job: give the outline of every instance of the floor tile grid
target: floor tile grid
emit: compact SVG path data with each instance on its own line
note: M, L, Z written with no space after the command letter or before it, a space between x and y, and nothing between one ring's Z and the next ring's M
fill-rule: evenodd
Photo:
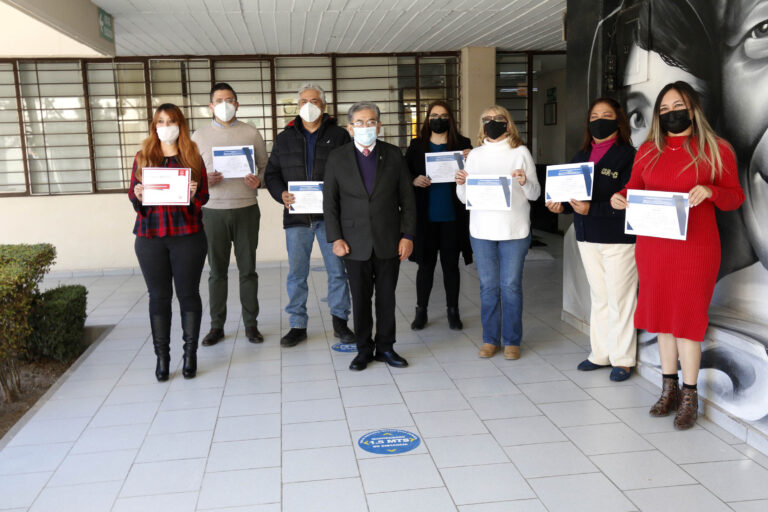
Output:
M573 334L568 332L568 329L563 329L561 325L559 329L558 330L558 326L554 327L554 329L558 331L564 337L570 339ZM617 490L621 491L626 497L626 493L618 489L618 487L617 482L613 482L610 477L598 469L594 472L599 472L605 476L610 482L611 480L614 485L617 485ZM545 317L540 316L533 312L532 316L536 318L545 322L549 319ZM665 453L660 450L658 450L658 452L662 454L666 459L668 461L673 464L675 464ZM592 460L594 456L590 456L582 451L582 454L588 458L588 459ZM568 437L563 430L556 426L564 435L566 438ZM578 341L579 336L574 336L574 337L573 341ZM657 451L656 449L652 447L647 451ZM694 475L691 475L691 473L687 471L686 471L689 475L695 479ZM540 413L544 416L544 412L539 409ZM684 470L685 470L685 466L677 466L680 467ZM636 433L642 437L642 433L638 432ZM577 444L575 445L578 450L581 451ZM535 480L535 478L530 478L526 480ZM555 401L550 404L557 405ZM535 345L531 348L535 351ZM588 391L590 389L588 388L583 388ZM469 400L469 397L465 396L466 397L464 398ZM435 281L438 282L437 275ZM618 453L627 453L625 452L615 452ZM466 272L465 272L464 274L470 274ZM628 495L627 498L631 500ZM540 477L543 478L549 478L547 477ZM511 464L514 464L513 460ZM658 486L661 487L666 487L664 486ZM476 280L476 276L471 276L475 277ZM566 403L570 403L572 402L568 402ZM497 442L499 441L497 438ZM609 453L606 454L610 454L610 451ZM552 442L555 443L555 441ZM456 379L451 379L454 380ZM579 473L582 474L584 473Z
M71 442L71 446L54 470L50 474L45 484L36 495L33 501L31 506L34 506L34 504L40 497L44 491L48 488L48 484L50 483L52 478L54 477L65 462L75 446L84 433L88 430L89 425L93 422L93 418L95 418L96 414L95 412L91 419L82 431L80 435L75 440ZM105 403L111 392L117 385L120 379L117 379L110 389L110 392L106 394L99 407L98 412ZM123 372L123 374L127 371L133 361L138 357L141 352L141 348L137 348L135 352L134 356L126 366ZM78 360L75 367L72 369L74 373L81 365L87 361L87 357L91 352L86 352L86 358ZM113 291L110 295L116 294L119 287ZM93 311L98 311L98 306L95 306ZM109 336L108 332L105 338L106 340ZM136 454L137 456L140 450L136 450ZM130 275L126 279L130 279ZM149 341L145 341L146 344ZM98 344L97 346L94 348L98 348ZM167 388L166 391L167 394Z
M534 310L526 313L527 317L540 321L545 324L552 321L554 315L538 311L534 307ZM559 325L557 325L557 322L553 322L554 326L553 328L565 337L570 339L578 344L580 340L583 344L583 339L578 336L573 336L573 333L570 337L566 329ZM433 358L438 359L436 356L436 352L432 350L433 344L427 343L436 336L425 336L419 335L418 338L427 348L429 354L431 354ZM473 408L472 410L476 412L471 400L469 396L463 391L459 385L459 392L467 401ZM635 431L638 435L644 439L646 438L646 434L640 431L633 428L632 424L627 424L629 428ZM438 361L438 364L444 373L445 372L449 363L444 361ZM435 285L436 290L440 288L439 284L440 282L439 269L435 279L436 287ZM320 302L319 294L316 287L313 290L313 291L318 302ZM402 310L398 312L404 317L409 320L409 312L405 313ZM398 390L400 393L400 397L403 403L406 403L403 395L399 385L398 386ZM455 387L457 381L461 380L463 379L454 378L449 376ZM407 275L414 272L408 272L404 270L401 274L401 279ZM533 404L539 411L542 417L546 417L546 414L541 414L543 411L539 408L537 404ZM692 467L695 465L708 464L706 461L701 463L693 463L687 465ZM466 336L471 340L475 346L478 343L474 340L472 335ZM397 375L397 371L391 371L387 368L388 373L393 376ZM104 304L107 309L109 309L110 304L105 303L105 299L103 299L101 303ZM428 451L429 455L432 459L433 464L437 465L436 464L432 455L431 451ZM327 322L326 315L321 315L323 323ZM233 355L230 351L229 358L229 362L231 363ZM505 374L503 378L511 382L508 375ZM359 464L359 458L356 457L356 461L358 462L358 472L360 471ZM746 451L746 447L742 446L740 451ZM468 332L477 330L475 325L475 329L467 329ZM123 315L123 320L127 319L128 314ZM587 387L582 388L588 391L593 388ZM99 313L99 311L94 308L94 314ZM280 278L282 283L283 276L281 272ZM328 340L328 344L331 345L332 339ZM348 428L350 427L349 422L347 417L347 422ZM462 296L462 304L464 304L465 300ZM535 346L531 348L535 353ZM407 302L403 299L402 303L404 304ZM465 274L471 275L471 273L465 272ZM128 280L123 279L124 284ZM322 304L316 304L319 306L322 308ZM110 296L115 293L113 290L112 294L106 296ZM409 266L412 267L415 271L415 266ZM643 386L637 386L642 389L643 389ZM398 318L399 323L402 318ZM567 378L567 374L562 374ZM483 421L483 425L488 422ZM445 481L443 479L443 485L445 485ZM324 274L320 274L324 278ZM140 281L139 284L144 285ZM345 410L345 418L346 416L346 408ZM354 438L351 442L355 442ZM467 286L468 289L472 286ZM545 356L546 360L546 354L542 354ZM738 449L740 447L734 446ZM411 278L411 282L410 285L413 281ZM752 458L758 458L756 457L749 457ZM766 463L762 460L763 464ZM127 323L122 321L121 323ZM326 330L326 338L327 336L327 332ZM429 334L428 332L423 334ZM338 378L337 380L337 386L338 384ZM395 385L397 382L395 379ZM734 443L728 443L731 444L736 444ZM737 501L739 500L735 500L734 503ZM283 295L281 292L281 297ZM219 405L221 406L221 401ZM750 454L745 454L748 456ZM758 465L760 462L758 460ZM474 279L476 280L476 276ZM624 493L625 495L628 493ZM314 283L314 276L313 281ZM92 295L95 296L96 294ZM282 362L281 365L282 368ZM282 384L281 387L282 390ZM562 429L561 432L562 435Z
M327 301L327 295L323 293L318 293L319 289L327 291L327 276L324 267L315 271L310 271L310 294L314 298L315 306L322 312L328 314L320 314L320 320L323 326L323 329L326 334L326 340L329 346L327 348L332 355L332 344L336 344L332 333L329 338L328 334L329 326L332 332L332 326L327 325L330 310ZM359 458L355 455L355 466L357 470L357 478L360 479L362 486L362 475ZM288 301L287 291L281 294L281 313L283 313L284 308ZM342 408L344 415L344 420L347 424L347 428L351 430L349 424L346 408L343 404L340 393L340 401L342 401ZM281 503L285 503L285 495L284 497L286 483L282 482L281 489ZM368 494L363 491L363 497L367 511L369 509L368 498ZM351 324L353 319L351 311L348 322L350 329L354 330ZM282 326L284 314L281 317L281 333L290 326ZM281 440L283 436L284 423L281 420ZM337 387L339 386L338 379L334 371L334 377ZM353 447L356 440L350 437ZM283 454L286 450L281 450L281 465ZM350 353L350 361L354 357L354 353ZM286 282L281 274L281 283ZM311 264L311 268L315 266Z

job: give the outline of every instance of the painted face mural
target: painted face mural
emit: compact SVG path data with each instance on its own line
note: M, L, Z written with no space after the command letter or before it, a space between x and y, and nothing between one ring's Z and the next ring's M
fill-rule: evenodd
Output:
M709 313L710 324L703 350L699 388L706 397L735 417L752 422L754 426L768 435L768 113L768 0L626 0L601 23L609 32L616 27L616 39L610 43L620 59L619 93L629 117L633 143L638 147L647 137L655 96L666 83L684 79L700 93L707 117L717 133L733 145L738 159L740 180L747 196L744 205L735 212L717 212L722 248L721 272ZM655 333L640 332L639 357L643 364L660 367ZM570 286L583 287L587 283L579 280L579 270L566 268ZM572 301L576 317L588 319L590 314L577 301ZM587 286L575 293L564 294L564 309L568 311L570 298L589 293Z

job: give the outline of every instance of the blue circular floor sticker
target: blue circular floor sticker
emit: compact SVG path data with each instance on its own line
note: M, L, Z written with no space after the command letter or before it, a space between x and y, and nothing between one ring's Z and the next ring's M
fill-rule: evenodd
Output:
M412 450L419 446L420 442L420 438L414 433L402 430L388 429L371 432L361 437L357 444L364 450L371 453L386 455L404 453Z
M352 353L357 352L357 347L355 343L346 344L342 343L337 343L332 346L332 349L335 351L345 353Z

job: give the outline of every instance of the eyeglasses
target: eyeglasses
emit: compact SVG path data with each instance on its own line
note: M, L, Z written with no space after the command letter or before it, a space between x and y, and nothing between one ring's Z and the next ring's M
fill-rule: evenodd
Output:
M499 115L491 117L492 116L481 117L483 124L486 124L492 121L501 122L507 122L507 120L504 116L500 115Z
M439 114L441 115L435 114L434 113L429 115L429 119L441 119L446 120L450 119L450 118L449 114Z
M352 126L357 127L374 127L378 125L378 120L374 120L373 119L365 121L359 120L358 120L353 123L352 122Z
M220 98L213 101L214 104L218 104L225 103L232 105L232 104L236 103L236 100L232 98L228 98L224 99Z

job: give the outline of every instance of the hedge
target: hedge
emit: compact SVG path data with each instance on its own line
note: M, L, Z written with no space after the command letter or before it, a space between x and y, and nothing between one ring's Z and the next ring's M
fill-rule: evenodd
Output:
M81 354L83 350L83 334L86 317L87 291L85 287L80 285L70 285L58 287L37 295L34 300L29 319L29 323L32 330L26 341L25 354L28 359L36 360L45 357L67 362Z
M56 254L55 248L49 244L38 244L34 245L0 245L0 390L5 401L14 401L21 391L16 362L17 357L22 353L24 343L31 331L28 320L38 283L54 262Z

